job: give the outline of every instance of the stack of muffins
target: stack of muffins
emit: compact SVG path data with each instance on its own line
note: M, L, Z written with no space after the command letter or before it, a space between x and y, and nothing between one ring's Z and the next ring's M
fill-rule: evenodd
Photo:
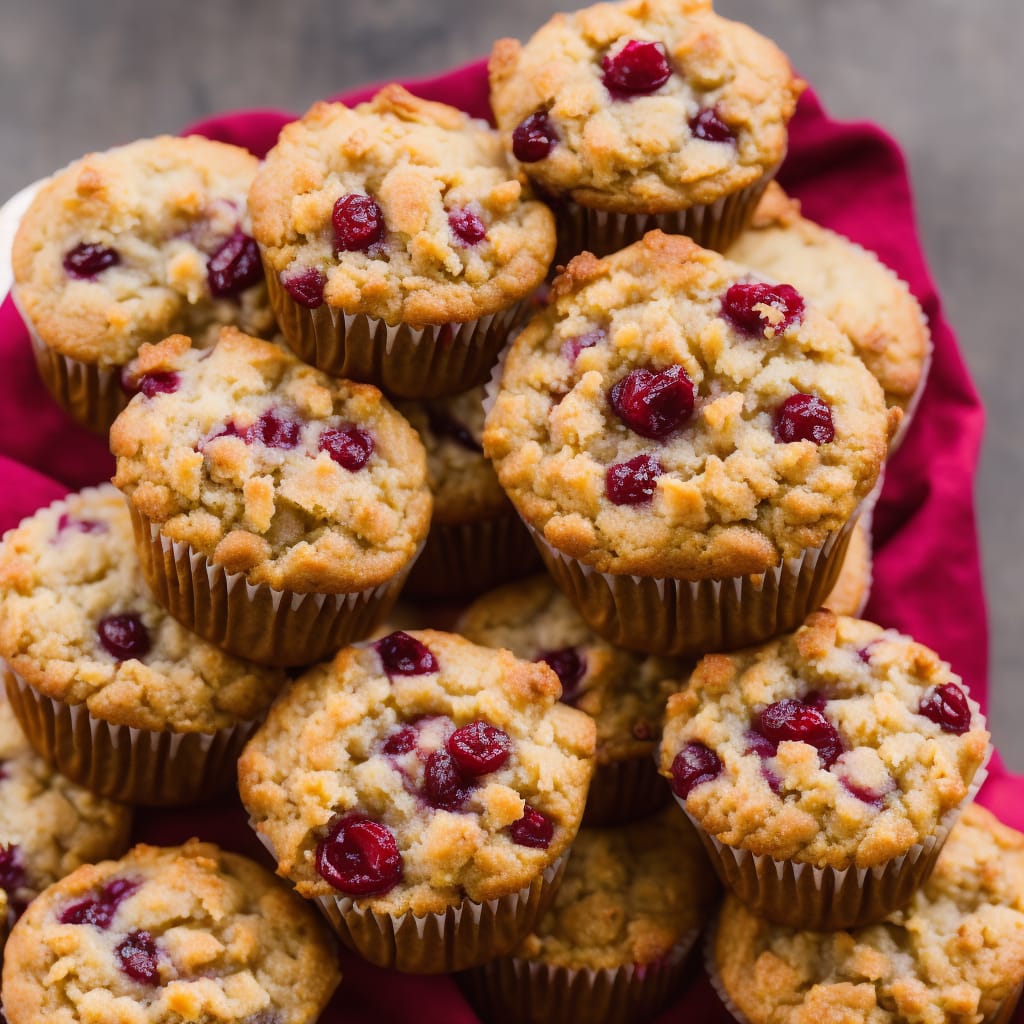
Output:
M625 0L555 17L526 43L498 41L489 67L496 129L392 84L358 107L321 103L285 129L265 160L205 139L155 139L88 156L56 175L37 196L15 240L16 293L47 389L79 424L109 435L116 477L36 512L0 544L0 646L12 722L0 793L0 882L13 924L1 992L9 1024L113 1020L302 1024L316 1020L341 978L329 930L371 963L413 973L455 972L487 1021L646 1020L680 989L702 931L710 977L730 1012L749 1024L821 1020L985 1024L1009 1020L1024 977L1024 838L972 805L991 749L983 715L952 668L920 643L857 618L870 586L870 513L887 457L909 423L928 371L928 330L910 291L875 256L809 221L773 181L802 84L774 44L697 0ZM176 848L126 847L128 805L189 806L226 794L237 783L250 823L291 889L248 860L197 840ZM400 612L408 630L383 625L405 586L421 602Z

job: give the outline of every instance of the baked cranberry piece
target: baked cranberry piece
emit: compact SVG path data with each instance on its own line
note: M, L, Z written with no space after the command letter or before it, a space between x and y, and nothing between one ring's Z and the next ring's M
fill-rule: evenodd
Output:
M146 985L154 986L159 985L158 952L155 940L149 932L144 930L134 930L114 949L121 970L134 980Z
M541 652L535 660L546 663L557 675L562 685L561 701L571 705L580 697L580 685L587 668L585 657L574 646L556 650Z
M511 751L511 738L502 730L481 720L476 720L458 729L449 736L446 745L448 751L458 768L465 775L471 777L483 775L497 770L505 764Z
M639 505L650 501L655 493L657 480L664 472L661 463L654 455L640 454L625 462L610 466L606 472L606 490L609 500L615 505Z
M804 299L791 285L751 282L732 284L722 298L722 315L738 330L753 337L765 337L770 329L773 337L783 334L788 328L800 321L804 311ZM767 310L766 306L774 311L774 316Z
M72 278L83 280L93 279L103 271L120 263L120 255L115 249L103 246L97 243L82 242L67 252L63 259L64 271Z
M811 690L801 699L804 704L815 709L823 714L829 698L817 690Z
M418 741L418 733L414 727L407 726L394 733L385 740L382 749L384 754L390 756L400 756L410 752L416 748Z
M426 403L424 409L427 416L429 429L438 438L449 438L468 451L482 454L483 450L481 445L472 434L467 426L445 411L436 408Z
M485 239L487 235L487 229L480 217L465 207L449 211L448 216L449 225L454 235L467 247L475 246Z
M168 394L175 393L180 385L180 376L174 372L157 372L143 375L138 381L137 391L142 393L146 398L152 398L158 394Z
M883 792L859 785L847 778L843 778L841 782L844 789L857 799L880 810L884 807L886 795L894 790L894 785L888 788Z
M259 443L269 448L292 449L298 446L301 438L301 424L278 414L275 410L267 410L256 421L245 430L244 439L248 444Z
M603 342L608 337L605 330L597 328L584 334L567 339L563 344L560 351L561 355L569 361L570 365L574 365L581 351L594 346Z
M647 438L664 439L688 421L693 413L694 403L694 386L682 366L674 365L657 372L644 368L634 369L612 387L609 393L609 401L619 418L633 431Z
M515 844L536 849L547 849L554 835L554 825L545 815L525 803L523 816L508 827L512 839Z
M108 615L101 619L97 625L97 633L101 644L108 653L119 661L143 658L151 649L151 641L148 630L137 613L125 613L117 615Z
M386 673L390 676L398 675L413 676L438 672L438 663L432 652L422 643L403 631L397 631L376 642L375 647L382 661Z
M473 783L463 773L450 752L444 748L439 748L430 754L425 764L423 783L423 795L432 808L456 812L463 810L473 788Z
M257 244L254 239L238 229L230 235L208 260L207 269L207 278L210 291L214 297L223 298L235 296L261 281L264 275Z
M65 512L59 517L57 528L58 535L68 530L72 530L86 534L101 533L107 532L107 524L102 521L74 518Z
M306 308L313 309L317 308L323 304L326 281L326 276L319 268L309 267L296 272L281 276L281 284L292 298L298 303Z
M663 43L630 39L615 55L608 54L602 59L603 83L615 99L652 93L666 83L671 75L671 68Z
M676 754L671 766L672 788L676 795L684 799L699 785L714 780L723 771L723 765L717 753L700 742L691 742Z
M98 894L69 905L59 914L58 919L62 924L89 925L105 930L109 928L120 904L138 889L139 883L123 879L114 879L101 888Z
M720 117L715 108L704 108L688 124L695 138L718 143L725 143L734 141L735 135L733 131Z
M513 131L512 140L512 147L515 158L524 163L537 162L545 158L558 143L559 137L546 110L539 110L525 118Z
M938 725L944 731L957 735L965 734L971 727L972 714L964 691L954 683L945 683L930 690L921 700L919 706L919 713Z
M760 713L758 731L776 745L784 741L803 742L815 747L824 766L829 767L837 760L844 748L838 732L821 711L798 700L784 699L768 706Z
M756 754L762 758L769 758L777 755L777 744L756 730L750 729L744 735L745 744L744 753L749 754Z
M349 815L336 821L316 849L316 870L334 888L352 896L382 895L393 888L402 878L402 864L395 837L389 828L362 815Z
M856 653L861 662L867 665L870 665L872 661L872 649L878 641L872 641L865 646L865 647L857 649Z
M20 858L19 847L14 843L0 845L0 888L12 895L26 885L26 874Z
M375 441L370 433L354 425L341 428L328 428L321 433L318 443L319 450L328 452L332 460L350 472L356 472L365 467L375 448Z
M385 225L383 212L375 200L366 194L350 193L339 198L334 205L332 216L335 252L352 251L367 251L384 237Z
M799 393L788 397L776 411L773 429L776 440L780 443L789 443L806 440L818 445L829 443L834 440L835 433L830 406L816 395Z

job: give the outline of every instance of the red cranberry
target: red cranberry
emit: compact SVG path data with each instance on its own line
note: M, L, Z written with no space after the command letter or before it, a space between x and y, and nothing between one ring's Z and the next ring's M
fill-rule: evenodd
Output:
M759 720L759 732L775 744L785 741L803 742L815 747L825 767L831 766L843 751L842 741L836 729L820 711L795 699L784 699L768 706L761 713Z
M134 930L115 949L121 970L134 980L146 985L155 986L159 984L157 945L151 934L143 930Z
M0 888L9 894L13 894L26 885L26 875L20 859L19 849L16 844L2 844L0 848Z
M375 647L382 661L386 673L390 676L398 675L411 676L433 673L438 671L438 663L432 652L422 643L403 631L397 631L376 642Z
M790 327L801 320L804 310L804 299L792 286L785 284L776 285L758 282L732 284L722 298L722 314L738 330L751 336L763 337L770 328L776 336L781 335ZM782 319L774 324L759 306L769 306L782 315Z
M817 690L813 690L805 694L802 700L804 704L815 709L823 714L829 698Z
M58 520L57 531L58 535L70 529L84 534L105 533L108 529L107 524L101 521L86 519L73 518L67 513L62 513Z
M63 259L64 270L71 277L83 280L92 279L105 270L120 263L120 256L116 250L94 243L82 242L67 252Z
M695 138L720 143L732 142L735 137L733 130L723 122L714 108L704 108L688 123Z
M151 642L148 630L138 615L134 613L106 616L98 622L97 631L101 644L108 653L119 661L143 658L151 649Z
M214 297L221 298L234 296L260 282L264 275L257 244L253 238L237 229L216 251L209 259L207 267L207 276L210 292Z
M321 434L318 442L319 450L328 452L332 460L350 472L355 472L364 468L373 452L375 445L372 435L366 431L354 426L350 426L339 429L333 428L325 429Z
M350 193L341 197L337 200L333 209L332 220L335 236L335 252L352 251L367 251L383 238L385 227L383 212L374 199L367 195L356 193Z
M446 412L427 404L423 407L427 416L429 429L436 438L449 438L468 451L482 454L483 450L481 445L464 424Z
M777 744L752 728L745 733L744 738L746 742L744 752L748 754L756 754L763 759L777 756Z
M559 678L562 688L561 700L565 703L571 704L580 697L580 684L586 671L586 661L582 654L574 647L567 647L561 649L543 652L539 654L536 660L547 664Z
M652 93L666 83L671 75L671 69L664 46L661 42L630 40L614 55L607 55L602 59L603 83L613 96L622 97Z
M446 747L457 766L466 776L473 777L495 771L502 767L508 759L511 748L511 739L504 731L481 720L477 720L458 729L448 737Z
M880 810L884 807L887 794L892 791L893 786L881 793L873 789L860 786L845 777L841 781L843 787L853 796L859 800Z
M455 236L466 246L472 246L476 245L485 239L487 234L487 229L481 218L467 208L459 208L449 212L448 219L450 227Z
M957 684L945 683L932 689L920 700L919 713L938 725L944 731L960 736L971 729L972 714L964 691Z
M527 117L514 129L512 137L512 147L515 158L524 163L538 162L548 156L560 139L546 111L540 110Z
M176 392L180 385L180 376L174 372L159 372L144 375L139 379L137 388L146 398L152 398L158 394L168 394Z
M83 925L88 924L104 930L109 928L120 904L138 889L139 884L125 879L114 879L102 888L97 895L88 897L65 908L58 917L61 924Z
M416 748L418 740L417 730L411 726L407 726L394 733L386 739L383 745L383 754L390 756L398 756L406 754Z
M641 454L625 462L610 466L606 472L606 489L609 500L615 505L639 505L651 500L656 489L656 481L664 472L660 462L656 457L648 454Z
M269 448L292 449L298 446L301 438L301 423L282 417L273 410L267 410L253 424L246 429L244 436L246 443L259 443Z
M723 771L723 765L718 755L704 744L693 742L686 745L675 757L671 766L672 779L671 784L674 792L682 799L686 799L692 790L701 784L714 780Z
M402 878L402 862L394 835L389 828L364 816L351 815L338 820L330 829L326 837L318 845L316 851L316 868L321 877L335 888L351 896L381 895L393 888Z
M774 435L779 444L807 440L817 445L826 444L833 441L835 433L830 407L825 401L814 395L799 393L791 396L785 400L776 412L774 424Z
M646 368L634 369L611 388L609 398L614 411L629 428L644 437L655 439L664 439L681 426L691 417L694 406L694 386L682 366L674 365L655 373Z
M581 335L567 339L563 344L560 351L562 356L569 361L570 365L574 365L581 351L599 344L605 340L607 336L606 332L600 327Z
M509 832L514 843L518 845L536 849L547 849L554 835L554 827L552 822L544 815L526 803L523 816L509 826Z
M870 665L872 661L872 656L871 651L877 641L872 641L864 647L857 649L856 654L861 662L866 665Z
M447 749L439 748L431 753L425 765L423 787L424 795L431 807L451 811L459 811L463 809L473 787L473 783L464 776L452 755Z
M281 283L290 296L298 303L306 308L313 309L322 305L324 300L324 290L326 283L326 276L321 270L315 267L308 267L296 273L281 277Z

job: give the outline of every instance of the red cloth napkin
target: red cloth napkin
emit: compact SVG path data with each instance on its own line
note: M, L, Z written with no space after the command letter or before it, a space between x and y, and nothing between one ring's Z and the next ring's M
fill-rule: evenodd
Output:
M803 201L805 214L873 250L909 284L928 317L936 349L930 378L909 436L889 465L874 524L874 587L866 617L909 634L936 649L964 679L984 706L987 695L987 629L972 494L983 424L983 411L941 306L918 241L906 166L896 142L872 124L844 124L829 118L812 92L804 94L791 127L791 151L779 178L784 186ZM105 443L79 429L57 409L38 380L25 330L9 298L0 310L0 357L7 368L0 381L0 530L71 489L102 480L113 472ZM345 952L343 985L322 1019L325 1024L442 1020L450 1024L475 1024L477 1019L450 978L418 978L375 969ZM149 842L175 843L195 834L268 861L250 832L236 799L214 807L139 814L136 837ZM221 116L191 127L191 131L244 146L262 157L291 115L273 111L251 111ZM478 62L451 73L407 84L417 95L454 104L476 116L489 117L485 63ZM980 799L1008 823L1024 830L1024 787L995 760ZM659 1018L660 1024L699 1021L722 1024L732 1019L699 973L689 991ZM369 88L341 97L347 102L361 102L376 90Z

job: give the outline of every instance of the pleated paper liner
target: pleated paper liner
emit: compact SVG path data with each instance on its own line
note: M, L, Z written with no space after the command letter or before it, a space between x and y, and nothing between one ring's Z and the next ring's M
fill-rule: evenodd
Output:
M241 751L259 723L247 720L211 733L148 730L113 724L93 716L84 703L72 705L45 696L6 665L3 678L9 702L22 728L35 751L73 781L102 796L129 803L156 806L178 806L204 802L235 789L238 761Z
M659 774L655 760L649 755L597 764L591 783L582 821L583 827L604 827L624 824L650 816L668 803L671 797L671 790L665 779Z
M242 573L229 573L184 542L173 542L161 534L159 527L130 505L141 568L156 600L186 628L238 657L260 664L278 666L301 666L328 659L343 647L370 634L393 606L413 562L385 584L358 592L330 594L281 591L264 584L250 584Z

